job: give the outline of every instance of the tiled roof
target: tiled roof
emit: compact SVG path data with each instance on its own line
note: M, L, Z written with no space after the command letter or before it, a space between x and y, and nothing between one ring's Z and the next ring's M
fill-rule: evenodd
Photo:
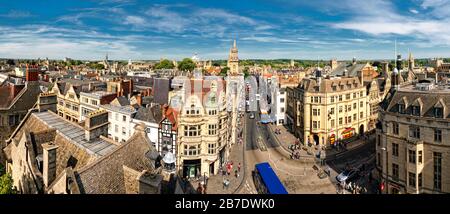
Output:
M144 131L137 128L136 132L128 141L124 143L109 154L99 159L76 172L75 173L76 179L82 193L107 194L116 194L125 193L126 189L125 188L124 174L123 165L138 171L151 170L154 168L151 160L146 157L145 154L150 151L155 151L155 149Z

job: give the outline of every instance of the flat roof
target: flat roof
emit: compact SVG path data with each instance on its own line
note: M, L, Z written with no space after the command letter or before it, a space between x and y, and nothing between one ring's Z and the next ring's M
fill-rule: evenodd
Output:
M96 139L92 141L86 141L85 136L85 131L83 128L63 119L59 116L51 112L47 111L45 112L41 112L33 113L33 115L47 125L48 127L56 129L59 133L66 138L72 143L81 148L86 150L89 153L100 156L103 156L107 154L118 146L100 139Z

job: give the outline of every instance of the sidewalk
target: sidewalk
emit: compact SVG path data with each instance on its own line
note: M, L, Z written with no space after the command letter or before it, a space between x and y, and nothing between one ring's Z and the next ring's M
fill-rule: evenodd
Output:
M369 135L367 139L361 138L359 138L354 141L347 143L346 147L344 148L340 148L339 150L336 148L330 147L325 150L326 152L327 159L330 158L334 158L340 154L350 151L363 145L371 141L375 140L375 135Z
M207 194L232 194L238 189L244 178L245 163L244 160L244 146L245 142L242 140L240 144L239 140L235 145L231 145L231 151L229 155L228 161L233 161L233 166L230 175L223 175L220 169L218 174L210 176L207 182ZM241 164L241 168L239 173L239 177L236 178L235 172L238 168L239 163ZM224 187L224 180L229 179L229 183L228 187ZM226 171L226 167L225 164L222 168L225 173ZM195 187L198 187L198 183L192 185ZM245 131L242 135L245 136ZM243 127L241 130L245 129ZM242 138L237 138L240 139Z
M292 151L289 147L289 146L294 145L297 139L294 135L287 130L284 126L279 126L272 124L267 124L269 130L271 135L274 136L277 142L286 152L291 153ZM300 158L305 157L310 158L314 158L314 156L307 153L307 151L300 149L301 150L296 150L300 152ZM275 134L275 129L279 129L280 130L280 134Z

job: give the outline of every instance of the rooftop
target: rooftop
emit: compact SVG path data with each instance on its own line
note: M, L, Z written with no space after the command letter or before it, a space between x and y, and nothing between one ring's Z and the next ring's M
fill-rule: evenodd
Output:
M86 141L85 136L85 130L81 127L65 120L52 112L47 111L43 112L33 113L34 116L51 128L55 129L63 136L68 139L74 144L79 147L85 149L88 153L100 156L103 156L107 154L117 147L116 145L110 143L100 139L96 139L92 141Z

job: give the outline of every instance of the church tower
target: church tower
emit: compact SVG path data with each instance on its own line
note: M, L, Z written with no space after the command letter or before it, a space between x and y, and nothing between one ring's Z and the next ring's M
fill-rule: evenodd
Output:
M414 61L414 59L412 54L410 51L408 59L408 68L409 70L413 70L415 66Z
M234 75L239 74L239 67L238 62L239 64L238 54L238 50L236 46L236 40L234 40L233 46L230 50L229 57L227 65L230 68L229 73L229 74Z

